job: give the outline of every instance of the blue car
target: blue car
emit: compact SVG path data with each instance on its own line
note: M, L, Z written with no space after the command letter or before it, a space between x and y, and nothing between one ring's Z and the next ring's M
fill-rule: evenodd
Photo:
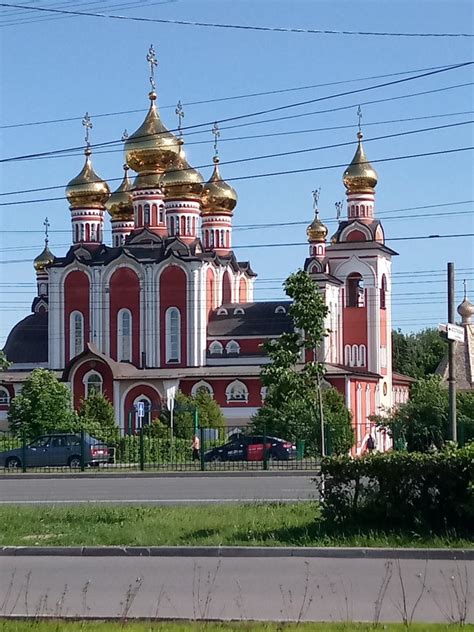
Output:
M67 433L48 433L40 436L25 446L16 448L6 451L0 452L0 466L13 470L24 467L36 467L67 466L71 468L79 468L81 464L81 434ZM97 466L102 463L108 463L110 454L108 446L99 440L84 433L84 465L89 466Z

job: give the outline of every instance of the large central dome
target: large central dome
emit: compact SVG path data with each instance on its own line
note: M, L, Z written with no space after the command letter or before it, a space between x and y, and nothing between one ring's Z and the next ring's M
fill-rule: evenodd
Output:
M124 148L125 154L125 160L129 167L139 174L144 175L156 173L161 174L173 165L179 155L179 146L176 137L166 129L161 120L156 105L156 94L153 90L149 96L151 101L149 110L142 124L125 142Z

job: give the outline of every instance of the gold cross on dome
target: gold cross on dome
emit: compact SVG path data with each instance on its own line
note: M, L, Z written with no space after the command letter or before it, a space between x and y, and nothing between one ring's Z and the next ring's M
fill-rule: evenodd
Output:
M84 117L82 120L82 124L85 128L85 137L86 147L89 148L90 146L90 131L93 127L93 125L91 121L91 119L88 112L86 112Z
M154 92L156 87L155 83L154 74L154 70L157 65L157 59L153 44L151 44L146 58L150 66L150 74L149 78L152 89Z
M361 106L359 105L357 110L358 122L358 130L360 134L361 132L361 127L362 113Z
M184 117L185 116L183 107L181 102L180 99L177 103L176 107L175 112L178 117L178 129L179 137L182 137L183 133L182 132L182 121Z
M317 217L319 213L318 205L320 196L321 188L312 191L313 201L313 208L314 212Z
M46 217L43 223L43 224L45 228L45 244L48 244L49 239L48 238L48 232L50 225L48 218Z
M217 121L216 121L212 129L212 133L214 136L214 151L216 157L218 154L218 140L220 137L220 132Z

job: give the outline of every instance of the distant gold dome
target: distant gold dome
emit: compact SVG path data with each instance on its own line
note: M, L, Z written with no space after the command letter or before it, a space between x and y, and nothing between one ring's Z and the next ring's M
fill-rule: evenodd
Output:
M367 159L361 142L363 137L362 133L358 132L358 147L352 161L345 171L343 177L343 182L348 192L357 192L372 189L376 186L378 179L377 173Z
M124 176L120 185L116 191L111 194L105 206L110 215L112 220L132 221L134 216L133 208L132 193L131 195L132 184L128 177L128 166L124 164Z
M308 240L311 242L325 242L328 234L328 228L322 223L317 215L316 215L311 224L307 228L306 233L307 231Z
M216 155L213 160L215 165L212 176L205 185L202 195L202 215L209 215L223 213L231 214L237 203L237 194L233 187L226 182L222 180L218 165L219 159Z
M465 296L463 301L457 308L457 312L462 318L462 323L470 323L471 318L474 314L474 306Z
M107 183L98 176L93 169L90 157L90 149L86 149L85 153L86 157L84 166L80 173L73 179L68 184L66 188L66 196L69 202L71 209L80 208L88 208L103 209L105 203L109 197L110 191Z
M43 250L34 260L33 264L36 271L39 272L43 271L47 265L51 264L54 260L54 255L49 249L47 241Z
M199 198L204 188L204 181L201 174L195 169L191 167L187 161L183 147L183 142L180 138L178 142L180 149L176 164L161 177L161 187L166 199L192 199Z
M157 173L161 174L173 165L178 156L179 148L176 137L166 129L161 120L156 105L156 92L151 92L149 96L151 102L149 110L142 124L124 143L125 160L129 167L141 175L153 174ZM140 179L136 184L145 184Z

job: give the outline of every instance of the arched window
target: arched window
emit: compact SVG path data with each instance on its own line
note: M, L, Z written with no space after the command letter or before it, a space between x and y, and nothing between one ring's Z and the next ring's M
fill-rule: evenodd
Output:
M238 355L240 352L240 346L236 341L232 340L227 343L226 348L226 353L229 355Z
M82 352L84 348L84 318L82 313L77 311L73 311L70 315L70 357L72 358L76 356Z
M344 352L344 361L345 365L350 366L351 366L351 346L349 345L345 345Z
M85 227L83 223L81 223L80 228L80 241L84 241L85 239Z
M238 307L233 310L233 315L244 315L245 313L244 309L240 307Z
M213 396L213 389L211 385L207 382L202 380L193 385L193 386L191 390L191 395L194 397L198 392L203 391L207 392L209 395Z
M360 345L359 347L358 360L358 366L363 367L367 366L366 365L366 346L364 345Z
M226 395L227 403L232 402L243 402L247 403L249 395L247 386L243 382L236 380L229 384L226 390Z
M96 241L96 226L95 224L91 224L91 241Z
M79 241L79 224L76 223L75 226L75 237L74 241L77 242Z
M210 344L209 349L209 351L211 355L220 355L220 357L223 353L223 345L218 341L214 341Z
M160 205L159 210L159 222L161 225L164 221L164 205Z
M280 305L276 307L274 311L275 314L286 314L286 310L284 306Z
M352 273L347 277L346 290L346 307L364 307L364 285L362 277L359 273Z
M10 402L10 395L8 391L5 387L0 387L0 405L8 405Z
M175 225L174 218L173 216L169 218L169 232L172 237L174 235Z
M387 286L386 277L384 273L382 276L381 282L380 293L380 308L382 309L386 309L386 292Z
M144 204L144 225L146 226L150 225L150 205L148 204Z
M226 231L222 230L220 232L220 239L221 247L225 247L225 232Z
M360 208L361 212L361 216L364 217L365 215L365 205L361 205Z
M85 390L86 398L90 396L91 394L96 393L102 393L103 385L103 380L101 375L95 372L90 372L86 377L85 386Z
M85 240L86 242L90 242L90 225L91 224L87 223L85 229L86 229L85 236Z
M181 336L180 311L175 307L170 307L166 312L165 320L166 334L166 362L173 363L179 363L181 360Z
M140 428L150 424L151 417L152 413L152 406L151 402L149 398L143 395L141 395L134 400L135 418L135 427ZM139 408L138 404L143 404L143 416L141 417L138 416L138 412Z
M157 214L157 206L156 204L152 204L152 210L151 219L152 225L156 225L158 219Z
M221 307L217 310L217 315L223 315L227 316L228 314L227 308Z
M212 231L209 231L209 238L210 236L209 244L211 248L214 246L214 231L210 230Z
M358 361L358 345L353 344L352 347L351 361L350 366L359 366Z
M191 235L191 217L188 216L186 219L186 233L187 235Z
M131 362L132 354L132 317L131 312L127 309L121 309L118 313L117 334L118 338L117 339L118 361Z
M180 233L181 235L185 235L186 233L186 220L185 216L181 216L181 229Z

